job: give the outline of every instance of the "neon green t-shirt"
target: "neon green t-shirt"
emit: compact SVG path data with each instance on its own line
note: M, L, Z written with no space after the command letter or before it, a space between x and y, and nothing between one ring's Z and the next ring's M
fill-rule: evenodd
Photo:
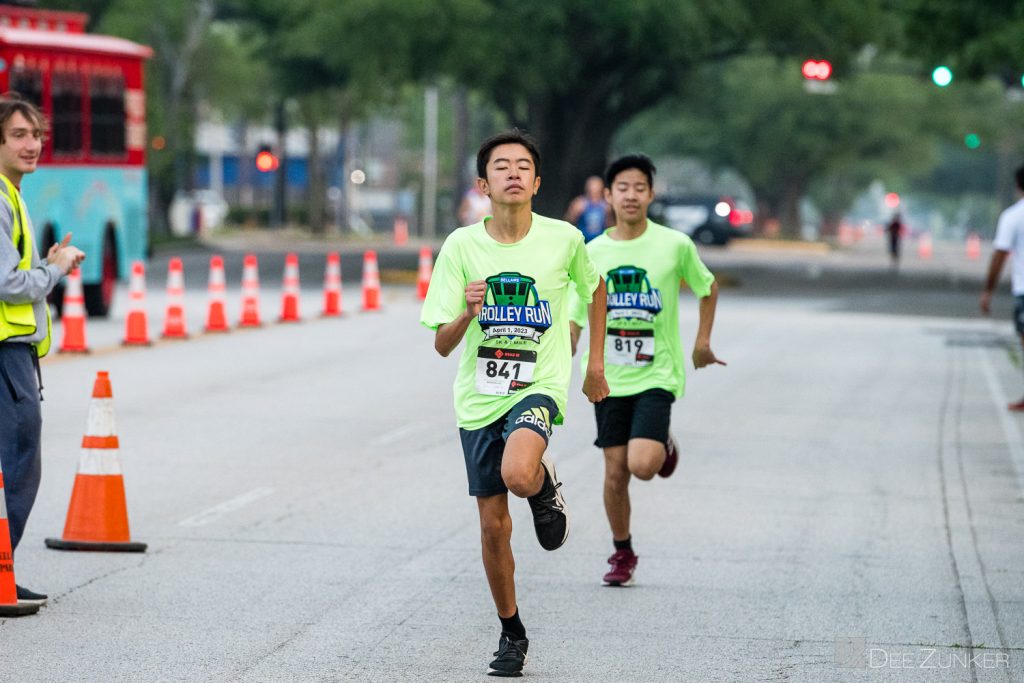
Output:
M447 237L437 257L427 296L421 312L421 323L432 330L457 318L466 310L465 287L470 281L487 280L488 288L480 315L469 325L454 387L454 399L458 426L476 430L494 422L528 394L545 394L554 400L560 412L555 424L560 424L564 415L572 365L568 323L570 289L583 302L590 302L600 277L585 247L582 232L567 223L533 214L530 231L516 244L500 244L486 233L483 222L457 229Z
M661 388L681 397L685 388L685 361L679 331L679 290L683 279L697 297L702 298L710 293L714 277L701 260L691 239L681 232L648 221L645 232L633 240L616 240L608 235L616 230L612 227L587 244L587 249L598 269L606 279L608 294L608 314L605 350L605 374L612 396L630 396L649 389ZM575 299L572 303L572 320L582 327L587 325L587 303ZM582 364L585 369L589 354L587 347L582 355Z

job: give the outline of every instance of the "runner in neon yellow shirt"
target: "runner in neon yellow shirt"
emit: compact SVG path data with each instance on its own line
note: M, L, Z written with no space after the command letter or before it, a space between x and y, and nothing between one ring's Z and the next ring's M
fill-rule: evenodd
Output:
M605 450L604 500L616 550L608 561L612 568L603 577L607 585L629 585L638 561L631 544L629 482L632 475L647 481L657 474L670 477L678 461L677 447L669 432L672 404L685 389L685 362L679 332L678 307L681 282L685 282L700 300L698 332L692 356L695 369L723 363L711 350L710 339L717 299L717 284L688 236L647 220L647 209L653 198L654 164L644 155L629 155L612 162L606 173L606 195L616 215L616 225L586 245L607 285L607 331L602 345L611 396L595 405L598 437L595 444ZM586 316L586 303L575 301L571 331L574 348ZM583 355L583 363L588 363L600 331L591 330L590 350Z
M478 188L491 199L492 214L479 223L458 229L447 238L439 254L421 315L421 323L435 331L435 349L446 357L466 338L454 388L456 413L465 458L470 495L476 496L480 518L484 568L502 627L498 649L487 673L499 676L521 676L529 643L518 611L515 588L508 492L528 500L533 513L535 530L541 546L552 551L566 542L569 520L554 467L545 454L552 425L562 423L572 365L568 321L570 290L583 301L595 302L588 320L594 330L605 330L605 286L586 251L582 235L573 225L532 214L532 198L540 187L539 152L530 137L516 131L492 137L483 143L477 157ZM599 336L585 372L584 392L593 403L608 397Z

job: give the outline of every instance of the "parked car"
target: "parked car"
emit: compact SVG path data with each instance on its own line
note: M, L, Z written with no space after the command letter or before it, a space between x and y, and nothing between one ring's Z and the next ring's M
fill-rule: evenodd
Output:
M229 210L229 206L222 196L215 191L206 189L188 192L180 191L176 193L169 208L169 219L171 231L175 236L184 237L202 234L222 226Z
M709 195L696 195L692 196L657 196L650 206L648 213L652 220L686 233L697 243L707 245L724 245L734 238L749 236L752 228L753 213L746 205L729 196Z

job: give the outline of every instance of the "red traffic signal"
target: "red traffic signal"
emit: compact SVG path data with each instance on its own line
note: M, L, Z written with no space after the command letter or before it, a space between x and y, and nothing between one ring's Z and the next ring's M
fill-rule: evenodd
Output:
M884 202L887 208L893 209L898 207L901 201L899 193L894 192L890 192L885 195Z
M267 173L276 170L279 166L279 162L278 158L271 150L269 146L263 144L257 153L255 160L257 169L261 172Z
M805 79L812 80L817 80L824 81L829 79L832 73L832 66L830 62L826 60L813 60L809 59L803 63L801 71Z

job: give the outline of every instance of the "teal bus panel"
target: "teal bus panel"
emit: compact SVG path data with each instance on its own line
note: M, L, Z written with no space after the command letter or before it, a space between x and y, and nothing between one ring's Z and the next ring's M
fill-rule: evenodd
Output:
M128 279L133 260L145 260L148 246L147 173L145 167L61 166L48 166L24 177L21 189L40 245L46 225L53 225L58 242L69 231L73 234L72 242L86 253L87 257L81 267L83 284L100 283L103 263L102 253L105 230L108 224L113 225L117 249L120 279Z

